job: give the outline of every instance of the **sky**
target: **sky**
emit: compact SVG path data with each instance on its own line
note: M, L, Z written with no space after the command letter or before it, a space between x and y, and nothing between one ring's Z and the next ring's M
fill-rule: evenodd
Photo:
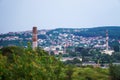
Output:
M21 31L31 30L33 26L37 26L39 30L40 29L46 29L65 28L87 28L91 27L108 26L120 26L120 0L0 0L0 33L14 32Z

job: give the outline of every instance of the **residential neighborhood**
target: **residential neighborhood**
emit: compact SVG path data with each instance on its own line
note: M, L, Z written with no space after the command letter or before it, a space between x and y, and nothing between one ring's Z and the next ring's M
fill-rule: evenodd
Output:
M95 36L90 36L88 37L80 35L81 36L77 35L74 34L80 32L84 31L84 32L88 30L89 29L55 29L53 30L38 30L37 34L38 38L37 40L38 44L38 46L42 48L46 51L50 53L51 52L53 52L55 54L60 54L58 53L67 54L67 49L70 47L72 47L72 51L75 51L75 48L78 47L97 49L104 50L106 49L106 33L103 34L105 35ZM18 44L16 45L21 45L22 41L24 43L23 46L26 47L28 42L32 42L32 31L28 30L30 31L16 32L11 32L4 34L0 34L0 47L2 48L4 46L14 45L14 43L12 43L13 40L14 42ZM108 42L111 43L115 41L115 39L111 38L110 37ZM108 47L110 50L113 49L113 48L108 45ZM10 43L4 45L5 42L10 42Z

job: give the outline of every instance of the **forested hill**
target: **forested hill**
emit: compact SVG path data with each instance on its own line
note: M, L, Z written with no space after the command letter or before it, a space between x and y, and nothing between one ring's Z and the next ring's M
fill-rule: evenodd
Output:
M105 34L107 29L110 39L111 38L117 39L115 38L120 39L120 26L107 26L109 27L105 26L107 27L102 27L90 28L86 31L79 32L81 33L79 35L91 37L92 36L107 36Z
M89 28L59 28L49 31L48 34L55 34L56 35L60 33L71 33L75 35L87 37L103 36L105 37L106 35L106 31L107 29L110 38L119 39L120 39L120 26L105 26L101 27Z
M105 36L106 30L107 30L110 38L120 38L120 26L116 27L118 26L109 26L107 27L102 27L92 28L88 29L87 33L88 32L94 34L92 33L96 33L93 35L100 35Z

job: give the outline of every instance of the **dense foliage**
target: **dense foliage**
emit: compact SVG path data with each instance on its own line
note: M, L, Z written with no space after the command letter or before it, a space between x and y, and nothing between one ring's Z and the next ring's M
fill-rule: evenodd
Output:
M0 50L5 53L0 54L0 79L3 80L3 79L8 80L19 80L23 79L28 80L52 80L56 79L55 80L59 79L60 80L64 79L64 77L63 64L52 56L50 56L44 51L40 49L38 49L34 51L29 48L24 49L20 51L16 51L17 49L17 47L11 47L7 48Z
M25 48L18 47L12 46L14 47L6 47L1 49L0 52L0 80L108 80L109 76L108 69L95 68L91 67L77 67L73 65L64 65L60 60L59 61L60 57L56 59L54 56L50 56L50 55L40 48L36 49L37 50L32 50L31 47Z
M116 65L110 64L110 69L109 67L110 75L110 79L113 80L120 80L120 73L119 75L120 71L120 65Z

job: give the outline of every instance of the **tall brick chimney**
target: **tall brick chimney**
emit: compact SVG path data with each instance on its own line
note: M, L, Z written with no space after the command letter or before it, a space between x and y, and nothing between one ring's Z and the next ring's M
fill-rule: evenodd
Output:
M33 32L32 39L32 45L33 51L36 47L37 49L37 27L34 26L32 32Z

